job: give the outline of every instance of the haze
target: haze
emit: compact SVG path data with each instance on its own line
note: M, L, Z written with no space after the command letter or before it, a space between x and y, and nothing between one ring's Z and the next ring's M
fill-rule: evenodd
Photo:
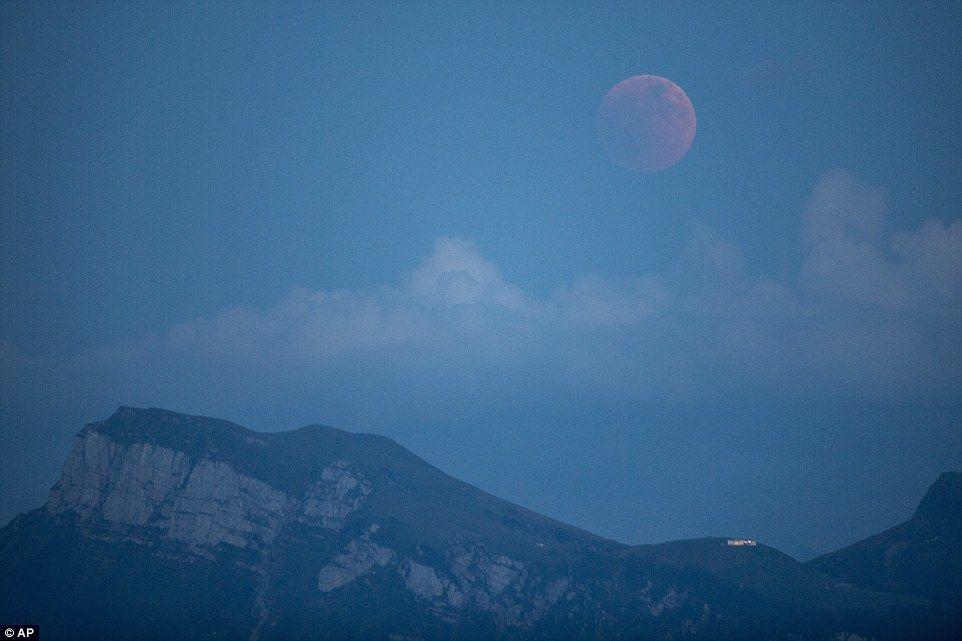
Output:
M511 4L93 4L0 3L0 436L0 521L42 504L77 430L127 404L212 415L270 432L315 423L387 435L452 475L544 514L630 544L713 534L753 538L805 559L904 521L938 473L962 467L962 81L962 4L899 5ZM682 86L698 112L698 134L685 159L662 173L639 175L612 164L597 143L594 118L607 89L637 73L663 75Z

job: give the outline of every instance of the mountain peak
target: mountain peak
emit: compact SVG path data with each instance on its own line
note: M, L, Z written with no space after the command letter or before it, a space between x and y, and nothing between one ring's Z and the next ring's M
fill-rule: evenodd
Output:
M244 474L286 491L295 491L306 483L313 482L329 463L338 460L368 471L399 467L409 471L429 469L441 474L418 457L391 439L380 435L351 432L323 425L310 425L291 430L265 432L255 431L227 420L200 415L186 414L160 408L144 408L121 406L109 418L86 425L79 436L99 435L126 447L144 444L183 453L195 459L205 458L225 461Z
M240 435L252 432L246 428L226 420L202 416L184 414L160 408L141 408L121 405L109 418L98 422L89 424L85 428L111 434L116 437L134 437L151 440L184 437L194 434L205 434L209 435L222 434Z
M915 513L915 518L938 523L957 523L962 522L962 472L943 472L929 489L921 501Z

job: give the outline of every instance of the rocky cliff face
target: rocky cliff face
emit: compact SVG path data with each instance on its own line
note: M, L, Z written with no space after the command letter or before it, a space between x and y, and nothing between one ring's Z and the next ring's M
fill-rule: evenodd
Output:
M632 548L608 541L509 504L449 477L387 439L319 427L274 434L258 434L227 422L154 410L122 408L112 418L83 428L44 507L14 520L0 534L3 618L41 622L45 638L382 639L500 638L509 639L620 638L832 638L838 634L900 639L900 627L879 624L879 611L897 611L913 630L921 623L936 636L957 623L957 613L921 601L838 588L835 581L767 547L732 548L720 538Z
M344 461L335 461L322 469L319 477L300 495L290 495L261 480L238 472L228 462L194 457L185 452L152 443L121 443L92 426L84 429L76 438L59 480L51 491L45 509L51 517L75 518L87 537L109 539L124 535L138 541L150 536L185 543L193 553L213 556L220 544L248 550L262 550L270 546L284 526L293 519L321 528L340 530L346 517L357 510L371 489L368 483L350 471ZM253 438L248 442L263 446L263 441Z

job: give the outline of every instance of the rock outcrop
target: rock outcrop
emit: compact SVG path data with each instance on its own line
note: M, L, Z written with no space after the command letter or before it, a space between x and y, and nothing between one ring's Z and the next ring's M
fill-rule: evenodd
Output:
M354 581L359 577L379 566L384 566L391 562L395 556L393 551L380 545L370 537L379 529L375 523L359 537L350 541L344 551L334 556L329 563L319 569L317 581L318 589L324 592L330 592Z
M186 452L150 443L121 443L93 427L87 427L77 436L60 478L50 493L45 509L53 517L76 517L87 536L107 539L122 535L134 539L155 536L181 542L198 554L212 555L221 544L249 550L261 550L270 545L288 521L295 519L321 527L339 531L347 516L357 511L371 489L369 484L349 470L343 461L336 461L322 470L320 476L302 496L292 496L256 478L240 473L225 461L192 456Z

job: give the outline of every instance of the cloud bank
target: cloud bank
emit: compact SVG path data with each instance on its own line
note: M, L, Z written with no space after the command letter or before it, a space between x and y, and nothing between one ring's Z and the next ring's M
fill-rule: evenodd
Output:
M299 287L268 308L239 307L172 327L167 331L88 354L49 359L45 363L73 370L73 376L142 385L144 390L160 384L257 388L342 388L346 398L352 386L415 403L433 396L494 398L564 396L609 400L687 402L711 400L744 393L791 397L855 396L887 402L957 397L962 377L962 221L925 220L916 230L892 231L884 191L838 169L819 179L805 208L798 244L803 258L795 276L781 280L748 275L742 251L707 228L696 228L686 248L666 270L618 281L588 275L537 297L511 281L469 239L439 237L423 260L391 284L365 290L316 290ZM15 348L4 347L6 369L35 370Z
M796 396L850 394L893 400L957 394L962 380L962 221L927 220L912 231L890 231L884 192L839 169L821 177L805 209L799 242L803 259L795 277L783 281L747 275L742 250L704 228L696 229L686 249L667 270L617 282L594 276L581 277L539 298L511 281L469 239L439 237L423 260L392 284L368 290L315 290L299 287L268 309L236 308L172 327L169 331L97 353L99 367L140 364L144 371L201 363L229 365L254 377L277 371L335 377L363 361L399 385L446 389L460 380L478 388L492 386L519 393L533 391L646 400L691 400L748 391Z

